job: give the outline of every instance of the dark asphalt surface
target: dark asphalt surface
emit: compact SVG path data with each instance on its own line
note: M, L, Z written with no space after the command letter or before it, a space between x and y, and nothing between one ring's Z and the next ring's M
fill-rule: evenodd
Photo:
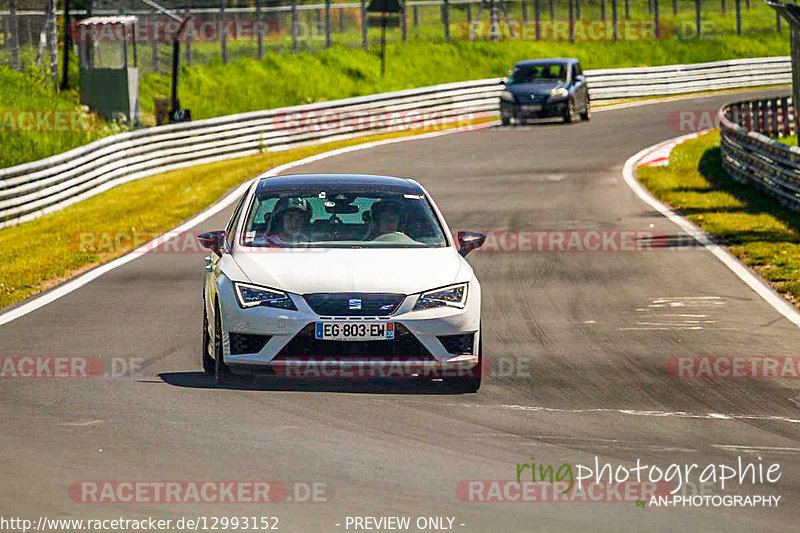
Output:
M344 532L346 516L450 516L457 531L787 531L799 524L800 470L800 392L797 380L674 379L666 373L667 360L678 355L783 356L800 354L798 330L702 247L638 253L474 253L468 256L483 285L484 355L498 368L519 369L486 377L480 393L460 396L439 383L391 383L281 384L268 379L216 388L200 371L202 254L148 253L55 302L0 328L1 356L84 355L141 360L141 376L56 380L9 379L0 381L0 515L25 517L123 518L201 516L278 516L282 532ZM667 126L669 112L682 109L718 109L724 102L748 97L739 93L599 112L590 122L567 126L554 124L484 130L405 142L337 156L293 170L387 174L415 177L433 194L453 230L653 230L679 236L679 230L637 198L621 178L622 163L640 149L680 134ZM485 503L460 501L455 490L461 480L510 480L531 456L544 465L611 463L671 465L750 462L782 465L779 483L742 487L726 493L782 495L778 508L638 508L632 503ZM324 482L328 502L259 504L87 504L71 501L67 488L82 480L126 481L257 480ZM202 224L198 229L222 229L230 209ZM716 484L707 494L724 494Z

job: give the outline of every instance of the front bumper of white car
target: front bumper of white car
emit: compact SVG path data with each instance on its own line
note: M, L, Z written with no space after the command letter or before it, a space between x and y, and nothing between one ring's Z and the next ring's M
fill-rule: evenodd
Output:
M226 280L219 285L223 339L223 360L229 367L256 370L260 368L302 376L307 370L312 377L315 371L323 378L328 370L345 377L373 376L403 374L426 374L429 370L432 377L457 376L479 363L480 307L480 286L476 278L469 280L469 291L463 308L445 306L413 311L419 295L414 294L396 298L400 303L391 314L375 314L371 316L364 310L358 315L328 312L342 308L336 305L323 306L318 302L297 294L288 294L297 310L288 310L262 306L244 308L238 303L232 282ZM315 326L320 321L340 323L392 323L395 330L394 339L373 341L320 340L315 337ZM376 298L374 294L347 293L324 295L332 301L360 296Z

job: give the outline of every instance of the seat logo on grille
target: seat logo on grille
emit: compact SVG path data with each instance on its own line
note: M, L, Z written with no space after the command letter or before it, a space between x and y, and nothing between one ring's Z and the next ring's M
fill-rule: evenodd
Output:
M361 310L362 308L362 300L360 299L349 299L348 302L348 309L351 310Z

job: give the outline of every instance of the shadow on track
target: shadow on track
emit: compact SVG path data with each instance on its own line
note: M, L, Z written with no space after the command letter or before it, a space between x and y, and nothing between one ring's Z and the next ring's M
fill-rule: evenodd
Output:
M215 385L213 377L201 372L171 372L158 375L165 383L179 387L209 389L247 390L268 392L277 391L358 393L375 394L459 395L464 393L456 390L441 381L409 378L411 379L303 379L279 377L268 375L248 376L234 375L226 377L226 384Z

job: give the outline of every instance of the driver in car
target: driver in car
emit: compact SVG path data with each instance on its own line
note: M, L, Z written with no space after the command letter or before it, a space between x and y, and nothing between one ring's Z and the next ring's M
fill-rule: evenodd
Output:
M277 231L269 236L270 241L278 244L289 243L307 242L307 236L306 231L311 218L311 211L308 201L302 198L288 198L286 206L280 212L276 213L277 217Z
M368 239L374 239L383 235L402 232L405 221L405 209L401 204L395 201L390 200L386 201L376 201L372 206L370 210L370 217L371 227Z

